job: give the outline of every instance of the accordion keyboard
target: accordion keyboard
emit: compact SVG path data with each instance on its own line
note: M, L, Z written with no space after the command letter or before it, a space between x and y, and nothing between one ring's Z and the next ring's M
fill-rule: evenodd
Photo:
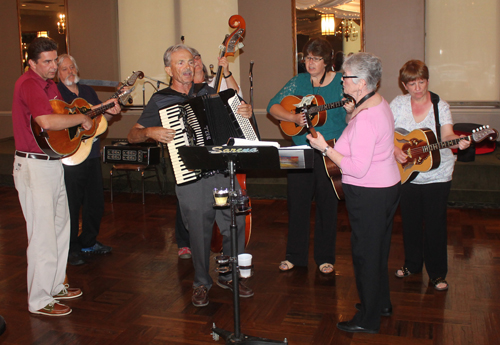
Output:
M195 180L197 179L197 174L193 171L186 168L184 163L178 152L178 147L190 145L189 144L184 123L182 119L182 107L177 105L166 108L160 110L160 116L163 128L167 128L174 129L176 133L173 140L167 144L175 178L177 184L180 184Z

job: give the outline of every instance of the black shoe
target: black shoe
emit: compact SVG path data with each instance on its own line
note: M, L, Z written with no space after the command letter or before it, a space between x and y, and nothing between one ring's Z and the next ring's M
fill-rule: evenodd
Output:
M97 241L96 242L92 247L84 248L81 249L82 252L88 254L106 254L111 252L112 251L112 247L108 246L106 246Z
M341 322L337 323L337 328L344 331L349 332L355 333L359 332L366 333L370 333L375 334L379 332L378 328L374 330L370 329L367 329L356 325L352 323L352 320L350 321Z
M382 308L380 315L383 316L387 316L387 317L392 315L392 307L388 307L390 308ZM361 311L361 303L356 303L355 306L355 308L359 311Z
M208 290L205 286L202 285L195 288L194 288L192 296L192 304L196 307L203 307L209 305Z
M68 256L68 263L71 265L77 266L78 265L82 265L86 263L86 262L80 252L70 252Z
M0 317L0 334L1 336L4 332L6 328L6 323L3 317L1 315Z

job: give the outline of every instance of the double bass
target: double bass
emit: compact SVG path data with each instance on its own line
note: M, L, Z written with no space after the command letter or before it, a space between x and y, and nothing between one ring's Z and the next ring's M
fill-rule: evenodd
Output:
M226 35L222 44L221 52L219 56L220 58L230 56L234 56L236 51L242 47L243 45L242 41L246 26L245 20L239 15L234 15L229 18L229 26L235 29L230 35ZM223 237L220 232L218 225L214 223L212 236L211 247L212 252L217 253L222 251L222 247ZM252 222L251 211L248 211L245 221L245 246L247 245L250 239ZM214 87L218 93L220 89L222 71L223 67L219 65L215 78ZM241 189L246 189L246 174L236 174L236 176L240 185ZM249 206L251 209L251 202L249 199Z

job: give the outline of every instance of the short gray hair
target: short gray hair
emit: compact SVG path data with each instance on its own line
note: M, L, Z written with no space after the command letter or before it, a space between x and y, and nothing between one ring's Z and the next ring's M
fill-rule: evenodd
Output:
M370 91L376 90L381 79L382 73L382 66L380 58L370 53L361 52L352 55L346 58L343 64L343 70L349 70L353 75L359 77L352 80L356 84L358 83L358 79L363 79L367 85L367 89Z
M65 59L69 58L72 62L74 65L77 72L79 72L79 69L77 64L75 60L71 55L67 54L62 54L58 56L57 62L58 68L59 68L61 64L62 64Z
M178 44L176 45L171 46L165 51L164 55L163 60L164 58L164 63L165 67L170 67L171 61L171 55L175 52L181 50L186 50L190 52L192 55L192 51L191 48L183 44Z

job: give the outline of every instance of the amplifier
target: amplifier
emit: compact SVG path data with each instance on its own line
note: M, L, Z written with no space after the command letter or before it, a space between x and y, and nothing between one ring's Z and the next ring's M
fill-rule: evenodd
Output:
M122 164L134 164L155 165L160 163L160 148L157 146L144 146L122 145L103 146L103 163Z

